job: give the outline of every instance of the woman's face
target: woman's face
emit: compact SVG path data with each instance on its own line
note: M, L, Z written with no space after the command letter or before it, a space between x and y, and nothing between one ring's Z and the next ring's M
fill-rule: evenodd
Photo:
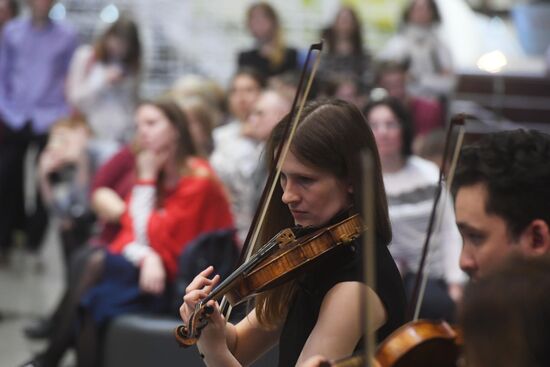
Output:
M175 152L179 135L173 125L160 109L152 105L145 104L139 107L136 113L137 134L137 138L141 147L152 151L155 153L159 153L169 151L173 151Z
M347 9L341 9L338 14L335 21L334 28L339 35L346 36L350 36L356 29L357 25L351 12L351 10Z
M109 59L113 61L121 61L126 55L128 51L128 45L126 41L119 37L115 35L108 35L105 41L105 45L108 56Z
M275 30L275 25L273 21L263 9L256 7L251 13L249 18L248 25L250 31L253 37L257 40L261 42L265 42L269 41L273 38Z
M386 158L393 157L401 155L402 147L402 134L401 125L397 117L388 106L383 105L379 105L371 109L367 117L367 121L373 132L382 162Z
M282 187L283 191L282 201L288 206L294 219L296 225L307 226L321 226L325 224L337 214L351 205L352 201L351 195L352 191L351 185L344 180L338 178L331 173L320 171L304 164L297 159L290 150L282 167L280 183Z
M422 26L428 26L432 23L433 19L433 15L428 0L415 0L410 11L408 20L410 23Z
M231 112L239 121L245 121L251 113L252 109L260 95L261 89L255 79L250 76L245 74L242 74L235 77L232 84L229 96L229 104Z

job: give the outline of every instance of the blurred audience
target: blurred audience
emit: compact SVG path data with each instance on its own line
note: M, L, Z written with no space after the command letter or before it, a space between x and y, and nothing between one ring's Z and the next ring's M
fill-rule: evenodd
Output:
M168 101L144 102L136 111L137 131L141 147L136 160L137 180L126 203L126 208L121 218L121 230L106 249L97 249L86 258L80 277L68 291L65 303L61 305L61 319L55 324L46 349L23 366L56 366L65 352L72 344L76 343L78 367L95 366L100 362L100 338L106 322L118 315L133 312L163 312L169 305L170 285L176 274L177 258L188 243L202 233L233 226L228 202L220 185L206 161L197 157L185 116L174 102ZM78 334L75 341L74 330L78 321Z
M18 16L19 12L19 5L17 0L0 0L0 35L5 24L10 20Z
M434 129L442 127L444 123L443 109L440 102L437 99L412 95L408 89L410 78L407 70L407 66L402 63L391 61L381 62L376 69L375 85L386 90L389 96L396 98L408 109L412 117L414 138L420 137L428 133Z
M26 213L24 195L24 167L25 157L30 148L35 147L39 154L46 144L50 126L61 117L69 115L69 108L65 99L64 86L70 60L77 45L77 38L74 29L66 24L52 20L47 16L55 0L29 0L30 16L18 18L10 22L3 28L0 46L0 195L2 201L0 208L0 258L4 258L13 243L15 230L23 230L26 234L26 248L35 253L39 250L48 221L47 214L37 189L33 187L36 192L34 206L34 212Z
M89 187L95 166L93 159L88 148L90 133L87 123L81 118L61 119L52 126L47 144L39 158L38 181L44 204L58 221L59 231L65 263L68 269L69 260L74 251L85 244L90 235L94 219L89 206Z
M71 296L71 291L76 285L81 276L86 260L98 249L105 247L115 239L121 228L120 220L127 207L124 199L129 195L136 180L135 157L139 143L135 141L125 146L105 163L98 168L91 181L91 196L88 205L92 208L96 221L94 226L95 230L93 236L81 244L76 243L78 250L71 252L67 271L67 281L64 293L51 315L35 320L25 327L23 331L26 337L32 339L42 339L50 336L54 328L62 319L65 309L62 305L66 305Z
M178 101L184 100L189 97L198 97L210 105L214 112L224 114L226 111L226 95L224 89L213 79L198 75L192 74L188 74L177 79L172 86L169 92L170 96ZM223 117L219 116L215 126L217 126L221 124Z
M436 165L412 154L412 126L409 114L397 99L390 97L370 103L366 108L364 114L374 134L381 159L384 183L387 196L393 236L389 249L401 272L407 293L411 297L417 272L438 182L439 171ZM427 287L419 316L431 319L445 319L451 321L455 319L455 302L459 299L465 278L459 267L459 259L462 242L461 237L456 226L451 199L448 195L443 194L438 212L442 214L440 222L432 236L426 271L428 275Z
M383 60L391 60L408 63L409 67L410 82L408 87L412 95L436 98L448 99L456 84L452 56L448 47L440 38L438 34L438 28L441 18L435 0L411 0L403 15L402 24L398 33L390 39L376 57Z
M254 39L255 46L250 50L239 52L238 57L238 68L250 67L255 69L266 78L285 72L294 70L298 68L298 54L296 49L287 46L284 37L279 17L273 6L266 2L258 2L251 5L247 11L247 26L250 33Z
M421 143L416 148L416 154L422 158L431 161L439 167L441 167L443 162L443 155L445 147L446 131L444 128L438 128L430 132L423 137Z
M103 162L118 150L120 146L131 139L133 131L133 114L137 105L142 53L137 25L131 20L126 18L119 18L100 35L94 45L82 45L76 51L71 63L68 77L67 90L68 99L76 109L86 117L92 130L94 138L91 144L98 157L99 162Z
M370 57L364 48L361 22L353 8L349 7L342 7L337 13L333 23L328 27L322 30L321 37L325 42L326 52L323 53L319 69L319 77L325 81L330 81L336 79L356 80L361 88L370 87L372 77L370 67Z
M247 210L252 219L262 194L268 174L266 160L268 158L263 156L265 145L273 129L285 115L289 113L291 108L292 102L286 95L276 90L266 89L261 95L254 107L249 119L249 123L244 131L244 135L252 139L256 143L255 156L257 160L257 165L254 171L251 175L251 180L253 189L246 193L248 196L247 202L248 206Z
M230 196L232 211L235 217L238 236L241 244L245 239L251 220L251 215L248 209L249 205L245 203L249 191L255 189L252 183L249 179L258 164L257 154L255 154L256 144L252 139L244 135L250 115L256 103L265 84L261 76L253 69L239 70L233 78L228 95L229 107L231 118L229 123L215 129L213 133L214 143L214 150L210 158L210 163L224 184Z

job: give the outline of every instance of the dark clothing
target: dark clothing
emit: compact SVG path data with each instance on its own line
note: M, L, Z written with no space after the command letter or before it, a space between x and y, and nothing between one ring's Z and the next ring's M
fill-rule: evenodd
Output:
M352 245L341 248L323 264L314 269L298 280L298 290L292 303L285 321L280 339L279 350L279 366L294 366L302 350L305 343L317 321L321 305L326 294L337 283L349 281L363 281L362 269L361 240L357 238ZM401 276L385 244L378 244L376 250L376 292L385 307L389 320L377 331L377 338L379 342L404 323L406 302ZM361 340L356 347L357 350L361 345ZM343 314L347 310L342 310Z
M33 213L26 213L25 208L24 185L25 179L24 164L25 156L29 147L35 145L38 151L37 157L46 145L47 139L47 134L37 134L32 131L32 124L29 120L21 130L13 130L0 119L0 135L2 139L0 143L0 252L7 252L11 246L14 232L19 229L27 233L26 245L29 250L38 251L48 223L48 215L41 199L39 190L36 191Z
M97 325L103 326L105 322L119 315L130 313L161 313L167 310L169 305L169 291L172 287L165 287L166 291L161 296L143 292L140 288L139 282L140 268L136 267L121 255L116 255L106 252L105 256L104 269L101 281L88 291L83 297L80 302L80 306L90 313Z
M453 324L456 320L456 305L449 295L447 288L447 284L444 279L438 278L431 278L429 277L427 281L426 287L424 294L422 305L420 309L419 318L423 319L436 320L442 319ZM409 273L404 276L404 283L407 297L410 300L413 290L416 277L416 273Z
M247 51L240 52L238 56L238 68L248 67L253 68L265 77L269 77L291 71L295 71L298 67L298 54L296 49L290 48L286 48L283 60L279 65L272 65L269 59L260 54L259 49L254 49Z

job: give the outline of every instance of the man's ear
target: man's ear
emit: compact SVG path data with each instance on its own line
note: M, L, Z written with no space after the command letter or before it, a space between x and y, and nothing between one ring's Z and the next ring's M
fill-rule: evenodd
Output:
M550 253L550 228L548 224L544 220L540 219L536 219L531 222L528 226L524 232L523 236L526 236L524 240L526 241L527 249L528 253L535 255L540 255Z

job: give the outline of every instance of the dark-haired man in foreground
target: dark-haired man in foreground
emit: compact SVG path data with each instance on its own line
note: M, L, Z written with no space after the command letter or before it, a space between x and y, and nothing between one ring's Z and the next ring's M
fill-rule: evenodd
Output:
M474 279L482 277L512 252L518 252L528 256L548 253L550 248L550 135L535 131L516 130L490 134L471 146L466 147L462 150L452 189L455 197L456 221L463 238L463 247L460 259L460 267Z

